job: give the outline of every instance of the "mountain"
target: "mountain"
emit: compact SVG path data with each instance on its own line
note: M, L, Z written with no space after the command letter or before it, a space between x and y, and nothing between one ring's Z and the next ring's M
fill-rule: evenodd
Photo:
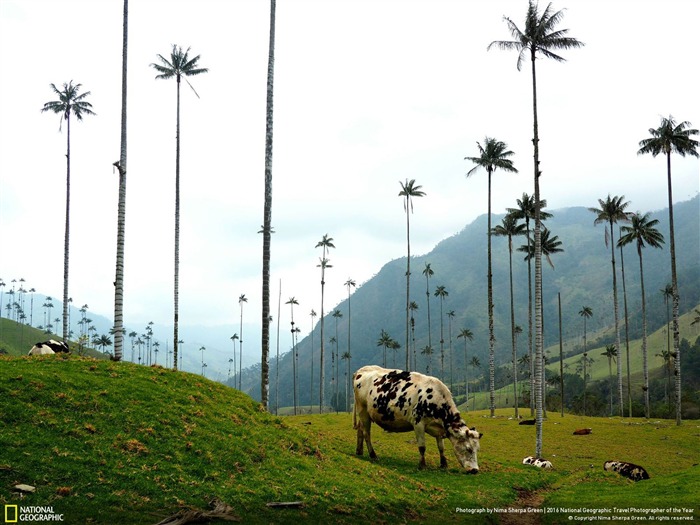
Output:
M426 279L422 272L428 262L434 272L429 283L433 375L441 375L441 329L440 300L433 295L438 286L444 286L448 293L443 302L444 376L448 380L450 356L455 370L463 370L463 340L456 337L463 327L472 331L474 340L468 342L469 355L478 357L486 368L488 349L488 322L486 304L486 242L487 216L483 214L457 234L442 241L430 253L412 258L411 299L420 307L415 313L415 345L419 370L426 370L426 359L419 351L428 345ZM558 341L558 294L561 294L563 338L579 345L583 332L583 319L578 313L584 305L593 308L593 317L587 321L588 336L613 324L611 249L606 245L604 225L593 226L595 215L584 207L548 210L554 216L544 224L562 243L563 252L551 255L552 267L543 259L543 302L545 347ZM329 309L325 321L326 403L331 402L335 345L328 343L331 337L337 337L339 356L348 351L348 320L350 325L351 372L366 364L382 364L384 349L376 344L383 329L402 346L398 351L387 350L386 365L403 368L405 364L405 279L406 257L387 262L379 273L356 290L350 298L351 315L348 319L348 299ZM681 314L700 303L700 196L673 206ZM670 281L670 258L668 248L668 210L653 212L667 243L663 249L644 248L643 253L649 332L667 323L667 306L661 292ZM511 359L510 327L509 262L506 238L492 237L495 350L497 365ZM624 320L622 262L629 317L629 338L641 335L641 311L639 261L635 246L630 245L616 252L618 292L621 321ZM318 381L320 322L297 346L299 373L298 404L308 405L313 391L312 403L318 404ZM516 323L524 330L518 341L518 355L527 353L528 274L523 252L513 251L513 271ZM276 382L279 381L279 406L293 404L293 354L289 351L280 359L278 372L275 356L270 361L270 400L276 402ZM244 374L243 390L259 398L259 365ZM338 363L340 385L344 385L347 362ZM526 242L522 237L514 239L514 250ZM502 213L491 218L494 226L502 222ZM312 344L314 387L310 386ZM331 317L336 308L343 314L342 318ZM444 313L455 311L451 321ZM615 227L615 240L620 236ZM452 350L450 354L450 323Z

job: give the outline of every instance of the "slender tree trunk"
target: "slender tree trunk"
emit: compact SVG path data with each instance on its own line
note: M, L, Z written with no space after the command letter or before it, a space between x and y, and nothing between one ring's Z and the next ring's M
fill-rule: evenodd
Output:
M444 326L443 305L444 299L441 295L440 300L440 342L441 364L441 380L445 381L444 364Z
M513 383L514 393L514 413L516 420L519 416L517 381L517 360L516 337L515 329L514 308L513 274L512 261L512 236L508 234L509 262L510 290L510 303L511 325L512 358L514 385Z
M487 250L487 288L488 318L489 340L489 404L491 417L495 417L495 342L493 312L492 268L491 259L492 255L491 246L491 183L492 169L488 169L488 211Z
M629 324L628 309L626 291L626 283L624 265L623 247L620 247L620 256L621 270L623 289L623 304L625 323L626 360L627 372L627 385L628 407L628 417L632 418L632 403L631 382L630 359L629 334Z
M533 310L532 283L532 268L531 257L527 259L528 270L528 351L529 361L528 365L529 369L530 405L530 415L534 417L535 403L535 389L534 380L535 364L533 348ZM526 224L528 248L531 242L530 233L529 218L526 217Z
M66 197L65 220L64 247L64 271L63 304L63 324L62 328L63 340L68 344L69 331L68 322L68 310L69 306L68 297L69 267L70 209L70 113L66 113L67 133L67 147L66 160L67 164L66 181Z
M561 409L561 417L564 417L564 389L563 366L563 347L562 326L561 303L561 296L559 292L558 297L559 338L560 376L560 387Z
M543 405L541 381L543 366L543 342L542 297L542 267L540 197L539 179L540 175L539 164L539 145L536 86L535 51L534 47L531 51L533 91L533 106L534 186L535 212L535 308L535 404L536 426L536 457L542 457L542 435Z
M261 374L261 402L265 410L269 408L269 348L270 286L271 235L272 231L271 219L272 211L272 170L273 148L273 102L274 68L275 28L276 0L271 0L270 7L270 26L267 83L266 126L265 167L265 186L263 227L262 231L263 237L262 299Z
M643 261L641 248L638 244L638 250L640 269L640 280L642 309L642 326L643 330L642 343L643 367L644 385L645 418L650 419L649 381L648 366L647 343L647 329L646 306L645 289L643 273Z
M242 391L242 354L243 332L242 328L243 324L243 302L239 300L240 310L240 327L239 350L239 370L238 381L239 379L238 389ZM269 354L269 325L268 327L268 356ZM269 315L268 317L268 326L269 324ZM268 386L268 394L269 392L269 384ZM268 375L269 373L269 367L268 369ZM268 408L266 405L266 409ZM269 288L268 293L269 295ZM269 309L269 303L268 306Z
M427 309L428 331L428 346L432 349L431 325L430 302L429 279L429 273L426 273L426 287Z
M323 413L324 399L325 364L324 359L325 355L324 330L324 302L325 270L322 260L321 294L320 331L320 362L319 375L320 387L319 414ZM325 260L325 247L324 250L324 258Z
M670 150L667 154L667 174L669 210L669 223L671 266L673 295L672 300L672 321L675 373L676 422L677 425L681 425L682 418L681 405L682 398L681 381L681 363L680 344L679 321L679 295L676 266L674 223L673 216L672 191L671 162Z
M122 68L122 95L120 145L120 159L117 167L119 175L118 218L116 264L114 307L114 359L119 362L123 356L124 333L123 320L123 291L124 269L125 223L126 180L127 160L127 65L128 31L128 0L123 1L123 45Z
M465 369L465 400L467 411L469 410L468 381L468 365L467 342L467 338L465 337L464 357Z
M177 364L179 332L179 264L180 210L180 82L180 75L177 75L177 107L176 130L176 177L175 200L175 231L174 254L174 333L173 339L175 342L174 365L174 369L177 370Z
M407 259L406 282L406 308L405 312L406 316L405 337L406 359L406 365L405 370L410 370L409 361L409 335L410 313L410 262L411 258L410 245L410 220L409 222L410 211L409 207L410 201L410 196L406 195L406 220L407 242Z
M614 317L616 337L617 363L618 395L619 405L618 410L620 417L624 417L624 402L622 376L621 353L621 346L619 322L619 311L617 289L615 254L614 229L612 219L610 222L611 246L612 282L613 286Z
M278 414L279 408L279 344L281 308L281 296L282 292L281 285L281 278L279 282L278 307L277 325L276 344L276 367L275 390L276 395L275 408L275 414L279 415Z

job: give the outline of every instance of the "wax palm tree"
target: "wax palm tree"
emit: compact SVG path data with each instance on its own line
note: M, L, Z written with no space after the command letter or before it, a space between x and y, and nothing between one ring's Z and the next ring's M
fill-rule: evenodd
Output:
M468 409L468 364L467 341L473 341L473 334L470 330L466 328L462 328L457 336L458 339L463 337L464 341L464 370L465 374L464 378L465 382L465 392L467 407Z
M40 112L49 111L60 115L60 124L65 120L67 128L66 147L66 197L64 243L63 308L63 340L68 341L69 324L68 320L69 310L69 296L68 292L69 272L70 219L70 188L71 166L70 162L71 114L79 121L82 121L84 115L95 115L92 109L92 104L86 100L91 92L80 93L81 84L75 84L71 81L63 84L62 90L54 84L49 85L58 99L45 103Z
M313 372L314 368L314 324L317 314L313 308L310 312L311 322L311 329L310 334L311 344L310 367L310 396L309 400L310 410L312 413L313 401L313 380L314 376Z
M449 358L450 380L450 389L452 392L454 388L453 365L452 339L452 321L456 314L454 310L451 310L446 313L448 320L448 348Z
M534 415L535 406L534 389L534 369L533 346L533 309L534 305L532 291L532 267L531 259L527 257L528 273L528 352L530 367L529 373L530 389L530 406L531 416ZM525 221L525 228L526 238L529 244L533 239L530 228L530 219L534 220L535 212L535 207L534 198L523 192L522 199L516 199L517 208L507 208L508 215L512 215L517 219ZM540 222L552 217L553 215L543 210L547 205L546 200L541 200L539 206ZM532 253L534 253L534 246L532 246Z
M261 342L261 402L264 407L268 408L269 380L269 346L270 334L269 330L270 308L270 279L271 235L273 231L271 222L272 206L272 171L273 149L273 103L274 81L275 33L276 7L276 0L270 0L270 22L266 98L266 126L264 183L264 209L263 224L260 231L263 235L262 272L262 319Z
M236 386L236 376L237 372L236 357L236 342L239 338L238 334L234 333L231 337L230 339L232 340L233 346L233 355L232 359L234 376L234 389Z
M593 358L588 358L588 353L584 352L578 362L576 369L577 373L582 373L583 380L584 384L583 399L583 412L585 416L587 412L586 407L586 400L587 382L590 377L590 365L594 362Z
M541 302L541 240L540 193L539 178L541 174L539 156L539 141L536 78L536 58L538 54L562 63L564 58L554 53L554 51L583 47L580 41L567 36L568 29L555 29L563 18L563 11L553 11L550 3L542 14L538 14L538 3L534 0L530 0L527 11L524 30L520 29L511 19L504 17L513 39L512 41L494 41L487 48L494 46L504 50L514 50L518 52L517 69L521 69L523 60L528 53L531 59L532 75L534 174L535 230L534 234L535 252L535 347L537 356L535 366L541 366L544 341L540 306ZM537 457L541 456L542 440L542 400L536 400L536 453ZM535 374L536 379L541 376L541 372Z
M593 311L591 307L587 306L583 306L581 310L577 313L583 318L583 344L584 352L588 351L587 350L587 319L590 319L593 315Z
M339 348L338 325L339 320L344 316L340 310L336 309L332 315L335 320L335 350L332 361L335 365L332 365L335 385L335 392L336 406L339 392L339 368L340 364L339 355Z
M499 168L505 171L518 173L509 157L513 155L512 151L508 150L506 143L486 136L483 147L478 141L479 157L465 157L465 159L477 165L466 173L468 178L480 168L484 168L487 172L488 178L488 214L487 237L487 299L489 334L489 372L490 394L490 407L491 417L495 417L495 342L493 312L492 270L491 257L491 181L493 173Z
M667 118L662 118L660 127L648 129L651 137L640 141L638 154L651 154L655 157L662 152L666 157L669 212L669 227L673 297L673 333L675 361L676 409L676 424L681 425L681 369L680 338L678 321L679 315L679 298L676 265L674 224L673 215L672 183L671 168L671 154L676 153L684 157L688 155L699 157L698 148L700 143L691 137L699 133L697 129L692 129L690 122L685 121L677 123L671 115Z
M413 352L413 365L412 369L416 371L418 367L417 364L416 348L415 329L415 318L414 313L419 307L416 301L411 301L409 308L411 312L410 327L411 325L411 341Z
M647 340L647 328L646 305L643 265L642 249L647 245L654 248L661 248L664 243L663 235L656 228L659 221L655 219L650 219L650 213L642 214L638 212L635 214L629 214L630 226L621 226L621 236L617 244L622 246L635 242L639 259L642 314L642 344L643 366L644 384L643 388L645 400L645 417L650 418L649 384L648 371Z
M425 266L422 272L426 279L426 292L427 310L428 332L428 346L432 347L431 327L430 304L430 297L429 280L434 274L430 263L425 263Z
M675 355L670 349L666 349L654 355L662 358L664 362L664 366L667 382L665 388L665 396L667 401L667 405L670 410L670 393L671 387L670 382L671 368L673 367L673 363Z
M245 295L246 294L241 294L238 299L240 313L240 317L239 354L239 360L238 364L239 368L239 390L242 390L242 355L243 333L242 327L243 323L243 304L248 302L248 300Z
M120 140L120 159L114 164L118 171L119 175L117 230L116 265L114 286L115 290L114 301L114 361L121 361L123 354L123 288L124 266L125 222L126 178L127 154L127 67L128 35L128 0L123 0L122 70L121 115Z
M198 67L199 55L189 58L189 48L184 52L180 46L173 45L169 60L160 54L156 56L161 63L152 63L151 66L159 73L155 79L169 79L174 77L176 79L177 95L176 126L176 160L175 183L175 244L174 283L174 341L178 341L179 325L179 248L180 226L180 86L182 77L194 76L208 72L207 68ZM174 369L177 369L178 348L175 344L174 357Z
M383 347L383 359L382 366L386 368L386 351L391 345L392 339L388 333L382 328L379 339L377 341L377 347Z
M324 361L325 354L324 339L324 300L325 278L325 269L332 267L326 257L327 251L331 248L335 248L332 238L325 234L322 239L316 244L315 248L322 247L322 256L320 262L317 266L321 268L321 301L320 324L320 398L319 413L322 413L324 400L324 382L325 378Z
M519 224L516 215L508 213L502 220L502 224L493 228L493 235L498 236L505 236L508 240L509 261L510 303L511 325L512 361L514 382L515 418L519 416L518 410L517 391L517 366L516 343L514 308L513 275L512 263L513 243L513 237L525 234L525 224Z
M619 355L620 347L619 309L617 291L617 281L615 260L614 223L628 221L626 209L629 205L629 201L625 202L623 196L619 196L611 197L609 194L606 199L598 199L600 208L589 208L590 211L597 215L593 225L604 223L609 224L610 230L605 229L605 243L607 247L610 240L611 248L612 282L613 290L614 316L616 341L616 349ZM618 383L619 415L623 417L623 390L621 361L618 359L617 363Z
M350 300L351 296L351 288L356 288L356 281L350 278L343 284L346 286L348 293L348 327L347 348L347 352L350 353L351 345L351 304Z
M445 377L444 374L444 329L443 306L444 300L449 294L445 287L441 285L436 288L434 295L440 299L440 349L441 371L441 378L444 382Z
M421 355L427 356L427 360L426 373L429 374L431 373L431 365L433 350L431 346L430 345L426 345L421 351Z
M618 357L618 352L614 344L606 345L605 351L601 355L605 356L608 360L609 368L609 377L610 399L610 416L613 416L613 389L614 391L613 383L612 362L616 361L617 355Z
M346 361L345 380L344 379L345 387L345 409L348 413L350 409L349 406L349 379L351 376L350 365L351 355L349 351L345 351L341 356L341 360Z
M294 305L299 305L299 304L295 297L290 297L288 301L284 304L290 304L291 326L292 348L293 376L293 397L294 415L297 415L297 384L298 376L296 355L295 334L295 326L293 314L293 309Z
M406 308L405 312L406 316L405 338L406 358L406 370L409 370L409 348L410 296L410 262L411 258L410 245L410 222L409 217L413 210L413 198L425 196L425 192L421 190L422 186L416 184L414 179L409 180L407 179L403 182L399 181L401 188L398 196L402 197L404 208L406 215L407 255L406 286Z

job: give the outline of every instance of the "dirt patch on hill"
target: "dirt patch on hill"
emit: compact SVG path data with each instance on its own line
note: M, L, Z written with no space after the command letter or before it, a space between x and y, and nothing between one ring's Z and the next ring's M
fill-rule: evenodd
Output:
M542 522L542 513L539 511L544 500L544 494L541 492L536 492L519 489L516 489L518 493L518 497L516 501L508 507L510 512L501 514L499 523L502 525L540 525Z

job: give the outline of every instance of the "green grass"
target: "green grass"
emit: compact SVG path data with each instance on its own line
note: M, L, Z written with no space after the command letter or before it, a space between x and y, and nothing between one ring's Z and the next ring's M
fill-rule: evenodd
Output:
M482 473L472 477L461 472L450 450L450 468L441 471L434 441L428 442L427 470L417 470L418 456L413 433L387 434L374 427L374 444L379 458L377 462L356 455L351 413L276 417L260 410L259 405L241 392L192 374L130 364L59 355L35 357L0 357L0 508L7 504L48 506L65 516L66 523L153 524L183 508L206 509L214 496L231 505L244 523L354 523L365 517L376 523L448 521L498 523L496 515L456 515L455 509L505 508L516 500L519 490L543 491L545 507L615 504L640 507L683 505L692 506L699 491L700 431L697 421L678 427L669 422L552 415L545 425L544 455L555 464L553 472L520 465L522 458L534 452L534 428L508 420L511 410L499 410L493 420L483 412L466 414L467 422L484 433L479 461ZM602 463L611 458L641 463L651 475L651 480L635 484L613 473L602 472ZM303 501L303 509L269 508L266 502ZM11 488L20 483L36 486L36 493L20 498ZM593 427L592 436L572 436L574 428Z

